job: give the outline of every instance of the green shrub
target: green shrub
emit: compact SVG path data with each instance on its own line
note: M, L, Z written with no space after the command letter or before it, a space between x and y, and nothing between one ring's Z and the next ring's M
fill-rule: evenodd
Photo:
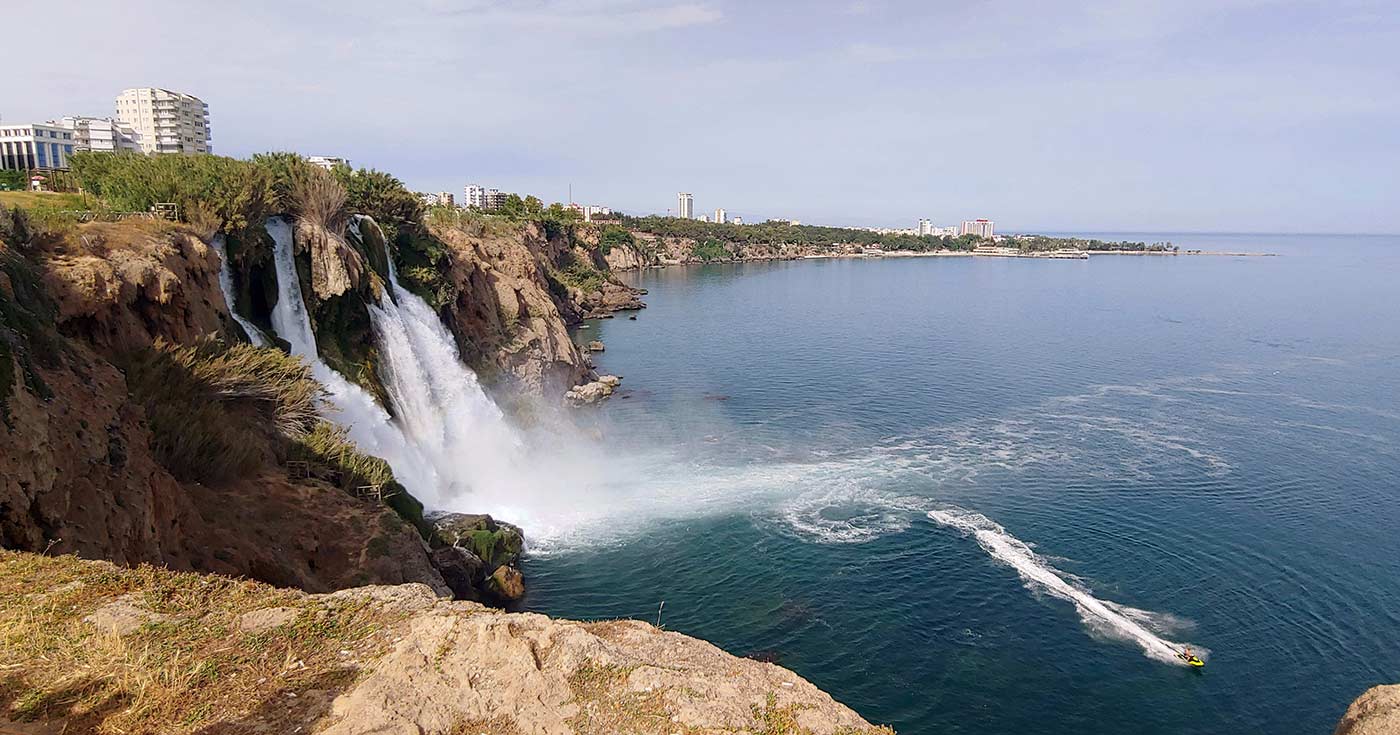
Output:
M563 283L587 293L591 293L600 290L608 277L591 264L576 257L571 251L565 255L565 261L562 267L558 269L556 277Z
M599 238L599 249L604 255L608 255L614 247L635 247L636 238L627 230L614 224L603 228Z
M174 345L158 339L151 347L128 355L121 361L132 397L145 406L154 455L179 480L212 483L223 481L253 469L272 438L299 440L318 426L317 408L325 392L302 361L275 349L254 347L245 343L226 344L214 339L203 339L189 346Z
M164 202L176 203L181 221L202 225L207 222L229 235L238 235L253 227L261 227L267 216L275 210L277 198L270 169L253 162L212 155L182 156L148 156L132 153L79 152L70 157L72 173L82 187L115 209L125 211L148 211L153 204Z
M732 253L717 241L713 239L705 239L692 246L692 256L704 262L708 262L716 260L725 260L733 257Z

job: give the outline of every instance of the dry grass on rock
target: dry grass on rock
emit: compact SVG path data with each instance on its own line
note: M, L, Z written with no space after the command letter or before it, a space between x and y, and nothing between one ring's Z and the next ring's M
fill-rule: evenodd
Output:
M375 658L384 643L376 633L391 625L398 616L363 600L317 598L248 581L150 568L125 569L63 557L0 552L0 679L0 722L62 722L67 732L120 733L172 733L240 731L253 722L289 733L323 715L333 693L355 682L363 662ZM99 612L115 604L133 606L151 616L126 632L101 627ZM239 621L243 615L272 607L294 612L285 624L248 633Z

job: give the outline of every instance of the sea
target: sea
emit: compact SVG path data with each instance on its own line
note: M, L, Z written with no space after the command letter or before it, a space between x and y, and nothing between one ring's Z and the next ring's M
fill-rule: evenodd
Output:
M645 311L584 324L575 338L607 345L594 356L601 372L624 376L620 392L589 417L602 460L630 473L627 491L582 474L555 522L527 528L527 609L573 619L635 618L710 641L731 653L776 663L811 681L870 721L906 733L1229 733L1314 734L1330 732L1350 702L1370 685L1400 682L1400 236L1082 233L1217 251L1274 253L1269 257L1096 255L1084 261L951 257L832 259L668 267L626 275L647 293ZM1175 657L1187 646L1207 663L1197 670Z

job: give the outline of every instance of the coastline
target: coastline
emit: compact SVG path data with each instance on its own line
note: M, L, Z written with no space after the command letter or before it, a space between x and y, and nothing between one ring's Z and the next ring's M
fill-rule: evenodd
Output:
M1085 259L1089 256L1136 256L1181 257L1201 256L1212 257L1279 257L1278 253L1264 252L1208 251L1203 250L1179 251L1089 250L1082 251L1085 257L1075 258L1057 257L1048 253L982 253L970 251L942 250L938 251L887 251L879 253L830 253L776 256L772 255L706 260L669 260L643 265L616 266L611 269L615 272L629 272L678 266L809 260L905 258L1017 258L1050 260Z

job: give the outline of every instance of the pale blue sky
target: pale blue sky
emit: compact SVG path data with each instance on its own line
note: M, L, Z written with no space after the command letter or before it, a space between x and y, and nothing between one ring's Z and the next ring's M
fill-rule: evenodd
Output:
M571 182L577 200L639 212L665 212L680 189L695 193L697 212L720 206L750 218L781 216L822 223L909 226L920 216L944 225L970 217L993 217L1004 230L1207 230L1400 232L1400 5L1392 1L1184 0L1157 2L773 2L596 0L251 2L77 0L60 23L41 2L5 9L6 25L34 30L6 35L9 66L0 80L0 115L11 123L71 114L111 114L115 92L127 86L163 86L199 95L211 106L216 152L241 156L271 148L340 156L397 174L415 189L459 191L468 182L563 199Z

